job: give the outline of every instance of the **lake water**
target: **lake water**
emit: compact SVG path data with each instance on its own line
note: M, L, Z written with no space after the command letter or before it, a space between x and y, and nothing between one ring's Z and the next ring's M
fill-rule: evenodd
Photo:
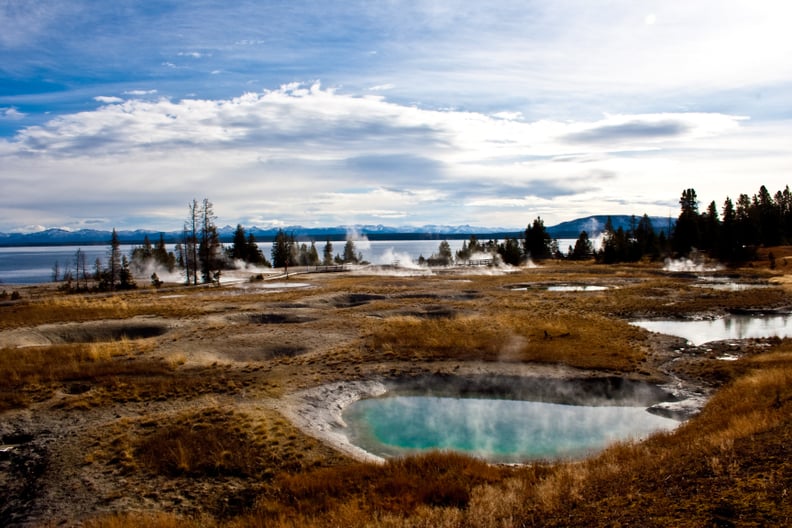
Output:
M78 248L85 253L87 266L91 271L97 257L106 265L110 246L41 246L39 247L24 247L0 248L0 284L30 284L51 282L53 273L53 266L57 260L62 271L67 268L74 269L75 254ZM398 262L401 266L409 266L421 256L428 257L437 252L441 240L363 241L354 242L357 252L362 254L364 260L377 264L390 265ZM332 242L334 255L343 253L345 241ZM266 257L270 260L272 243L260 243L259 246ZM464 240L447 240L453 252L462 247ZM128 257L135 246L122 245L121 250ZM317 251L321 256L325 242L316 242ZM169 245L168 249L173 251L173 245Z
M4 284L32 284L52 281L54 263L58 262L61 272L68 267L74 269L75 253L79 248L85 255L85 261L89 271L93 271L95 259L99 258L106 264L110 246L47 246L45 247L30 247L0 248L0 281ZM128 247L126 255L132 249Z
M744 315L733 315L718 319L710 320L654 320L634 321L633 324L654 332L681 337L696 346L709 342L722 340L778 337L783 338L792 337L792 315L766 315L762 316Z
M397 456L429 450L454 450L496 462L519 462L540 459L577 458L600 450L615 441L643 437L655 431L674 429L680 422L648 413L644 407L567 405L532 401L421 396L390 396L381 398L365 399L352 404L344 413L344 420L348 424L350 441L368 451L381 456Z

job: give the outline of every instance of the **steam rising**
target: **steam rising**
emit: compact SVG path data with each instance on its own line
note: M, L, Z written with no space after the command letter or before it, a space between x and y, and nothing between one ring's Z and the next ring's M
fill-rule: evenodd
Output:
M722 266L718 264L705 263L696 261L688 258L689 259L677 259L673 260L669 259L665 259L664 271L673 272L685 272L694 273L713 272L722 269Z
M371 248L371 244L369 240L365 235L361 233L354 227L348 227L346 234L346 240L354 242L356 249L361 250L368 250Z
M390 397L358 401L345 412L345 421L352 425L350 434L354 442L375 453L388 456L429 449L452 449L499 461L516 462L530 459L578 456L600 448L615 440L644 436L652 431L676 427L678 422L646 412L645 406L669 396L654 386L615 378L568 380L475 377L469 378L430 377L414 379L399 385Z
M379 256L375 264L387 266L393 266L410 270L426 270L427 268L416 263L408 253L395 251L394 248L388 248L383 254Z

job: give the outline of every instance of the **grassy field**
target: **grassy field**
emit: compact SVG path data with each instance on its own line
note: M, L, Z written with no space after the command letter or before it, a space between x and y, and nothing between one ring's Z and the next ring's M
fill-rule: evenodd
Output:
M4 444L20 443L0 466L6 505L0 509L0 525L83 525L93 527L303 526L484 527L535 526L773 526L792 525L792 462L787 461L792 425L792 341L773 339L692 348L677 340L661 338L629 324L630 318L722 315L730 310L786 308L792 286L782 265L771 271L763 260L748 268L715 272L720 279L776 286L736 291L702 288L693 274L668 274L655 264L607 267L586 263L558 263L506 273L447 273L418 277L365 274L316 274L291 279L309 286L259 289L234 287L140 291L99 297L22 290L22 300L0 306L0 428ZM454 453L431 453L374 464L353 460L295 427L282 412L294 392L334 381L402 378L473 368L501 372L554 365L586 373L661 382L674 379L713 394L702 413L671 432L617 445L582 461L540 462L522 466L493 465ZM599 285L607 289L587 292L548 291L551 285ZM38 472L29 471L35 456L47 459ZM718 360L724 350L741 358L735 361Z

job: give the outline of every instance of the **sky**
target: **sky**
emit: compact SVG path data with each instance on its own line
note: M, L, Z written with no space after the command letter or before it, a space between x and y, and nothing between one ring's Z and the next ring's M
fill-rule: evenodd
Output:
M192 198L211 200L219 225L267 226L326 226L372 224L421 226L428 224L523 228L539 216L547 226L592 214L678 216L682 190L695 188L702 210L713 200L721 211L725 198L757 193L762 184L772 193L785 188L792 175L792 2L755 0L492 0L485 2L453 0L237 1L182 0L0 0L0 232L31 232L49 228L181 230Z

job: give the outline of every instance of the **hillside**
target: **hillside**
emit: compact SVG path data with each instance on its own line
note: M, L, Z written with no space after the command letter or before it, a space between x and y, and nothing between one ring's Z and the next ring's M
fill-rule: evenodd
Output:
M372 240L467 239L473 234L482 239L499 239L522 236L523 229L515 229L464 225L456 226L440 225L406 226L363 225L311 228L298 226L260 228L255 226L245 229L260 241L272 241L279 229L305 240L345 240L349 231ZM72 231L54 228L32 233L0 233L0 247L63 245L108 245L111 235L109 231L86 229ZM554 238L576 238L585 229L590 236L595 236L601 232L607 221L609 215L596 215L564 222L554 226L547 226L548 233ZM178 243L183 235L182 231L163 232L151 230L122 230L117 233L122 244L141 244L147 235L153 244L163 235L167 243ZM624 215L611 215L611 220L615 229L621 228L629 230L635 217ZM656 232L668 231L669 223L673 224L673 219L661 217L650 217ZM235 227L225 226L219 229L221 241L231 242Z

